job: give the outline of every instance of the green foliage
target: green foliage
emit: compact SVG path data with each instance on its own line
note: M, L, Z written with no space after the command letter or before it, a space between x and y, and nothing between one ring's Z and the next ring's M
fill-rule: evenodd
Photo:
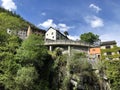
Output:
M35 81L38 79L38 74L35 68L33 67L23 67L17 71L17 74L15 78L16 85L16 89L19 90L33 90L34 88Z
M18 30L25 29L29 26L27 25L31 25L33 29L37 29L35 26L24 20L18 15L12 12L4 10L5 9L0 8L0 90L2 89L5 90L49 90L49 83L50 85L49 78L50 74L52 65L53 63L51 56L47 53L47 49L44 45L43 39L44 40L42 36L32 35L22 42L22 40L18 37L12 34L10 35L6 33L6 31L8 28L12 30Z
M99 36L92 33L93 32L89 32L87 33L81 34L80 39L85 42L87 42L92 44L96 41L99 40Z
M113 48L107 49L101 49L101 59L104 60L107 58L108 58L111 59L109 58L113 59L114 58L115 59L120 57L119 50L120 52L120 47L114 46ZM106 53L109 52L114 53L114 55L104 55L104 53Z
M52 54L54 57L53 56L54 62L52 70L52 74L51 72L52 75L51 80L52 84L51 82L51 88L52 90L56 90L60 89L63 90L67 90L68 78L70 77L66 77L67 75L67 66L66 68L67 64L67 59L68 59L67 55L62 55L62 50L60 48L56 48L53 52L53 54Z
M8 14L4 12L1 12L0 15L0 26L1 30L7 30L8 28L12 30L20 30L24 28L27 28L29 24L25 22L25 21L20 18L12 16L11 16Z
M43 44L44 44L42 36L38 36L33 34L24 41L23 42L18 37L13 35L9 35L5 33L3 30L0 34L1 39L0 43L0 90L2 86L2 88L6 88L4 90L41 90L49 90L49 77L52 65L52 60L51 56L47 53L47 49L46 48ZM3 37L5 38L2 38ZM22 46L21 44L22 43Z
M21 18L20 15L18 15L14 12L7 10L1 7L0 8L0 12L4 12L12 16L16 17Z
M7 29L16 30L16 31L19 30L28 28L29 24L33 29L38 29L38 28L34 26L34 25L29 22L25 20L19 15L18 15L14 12L13 12L6 10L5 9L0 7L0 33L2 30L6 31Z
M3 31L1 31L0 36L1 37L2 37L4 38L1 38L0 51L0 84L7 89L8 89L12 90L14 87L15 81L14 83L14 78L15 74L20 66L15 62L14 58L15 52L16 54L16 49L20 46L21 40L17 37L13 35L14 36L10 36Z
M56 50L54 51L56 56L61 56L62 54L62 49L58 47L59 48L54 49Z
M120 66L119 68L120 64L120 61L119 60L116 60L112 61L105 61L105 64L104 64L106 68L105 72L106 70L106 74L109 80L111 85L111 89L114 90L119 90L120 88Z
M120 47L114 46L113 48L105 49L101 49L102 51L102 53L107 52L116 52L120 50Z
M43 41L43 40L42 36L38 36L33 34L29 37L27 38L29 39L24 40L21 46L17 51L17 53L16 58L19 63L24 66L25 65L31 64L34 65L38 65L36 66L41 67L43 65L43 61L46 57L45 58L45 54L47 54L47 50L43 44L44 44Z
M88 63L87 58L84 57L84 54L80 53L76 54L78 53L74 54L71 61L70 62L70 70L71 70L75 73L79 73L85 70L89 70L87 71L92 70L92 67L90 63Z
M45 89L47 90L49 87L49 77L52 63L52 59L50 55L47 52L47 50L45 46L44 45L43 38L40 34L40 36L34 35L36 34L32 34L25 40L24 40L21 46L17 51L16 57L14 58L16 58L16 62L22 66L23 67L31 67L31 66L35 68L36 69L38 74L38 78L36 82L33 86L35 86L35 88L30 90L45 90ZM27 90L31 89L29 88L31 87L27 87L28 88Z
M74 53L73 58L74 59L86 58L86 54L84 53Z
M71 55L71 58L69 62L69 67L70 71L71 79L76 81L78 84L78 86L83 86L80 88L84 88L86 90L90 90L88 89L93 90L95 90L94 86L97 84L98 84L97 76L96 75L93 70L92 66L88 61L86 55L83 53L75 53L75 55L74 53L72 57ZM77 88L76 86L75 88Z

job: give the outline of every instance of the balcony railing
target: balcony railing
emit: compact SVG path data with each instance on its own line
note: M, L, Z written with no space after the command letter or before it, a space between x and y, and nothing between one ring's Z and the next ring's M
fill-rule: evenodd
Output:
M56 41L52 40L46 40L45 43L45 45L71 45L84 46L93 47L95 45L91 44L84 42L80 41L66 40L54 40Z

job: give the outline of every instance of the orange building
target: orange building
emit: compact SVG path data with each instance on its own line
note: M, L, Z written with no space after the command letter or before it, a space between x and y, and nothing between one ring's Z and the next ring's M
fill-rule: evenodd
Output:
M102 50L98 47L96 48L90 48L89 50L89 54L91 59L100 59L101 51Z
M100 48L90 48L89 53L91 55L96 54L100 54L101 52Z

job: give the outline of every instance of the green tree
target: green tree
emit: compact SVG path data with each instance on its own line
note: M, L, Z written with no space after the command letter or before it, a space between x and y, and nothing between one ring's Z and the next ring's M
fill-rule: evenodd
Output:
M67 55L63 55L62 52L62 48L56 47L58 48L54 48L56 49L51 53L53 57L54 61L51 74L53 75L49 78L51 78L51 90L59 90L57 89L63 90L67 90L68 79L67 72L66 63L67 65L67 58L68 56Z
M113 60L115 61L111 60L113 61L105 61L105 64L104 65L106 69L105 70L106 76L107 76L110 83L111 89L114 90L119 90L120 88L120 66L119 68L120 64L120 61L118 60Z
M16 74L18 67L19 69L19 65L15 62L14 57L14 56L16 53L16 49L20 46L21 40L17 37L13 35L9 36L9 35L3 32L1 32L0 35L1 38L2 36L1 40L0 49L0 84L7 89L11 89L12 90L14 86L14 80L15 72Z
M70 79L75 81L76 83L77 81L77 86L73 88L79 88L81 90L84 88L86 90L95 90L94 86L96 85L94 84L98 84L97 78L94 72L93 71L92 66L88 61L86 56L85 53L74 53L71 57L69 62L70 74L71 78ZM71 82L70 81L70 86L72 84L73 85L75 84Z
M31 66L35 68L38 74L38 78L36 82L33 86L35 86L35 88L31 90L47 90L49 87L49 77L52 63L52 59L50 55L47 52L47 50L45 46L44 47L44 43L42 35L39 36L34 34L32 34L25 40L24 40L21 46L17 51L16 58L15 58L17 63L21 65L21 67L31 67ZM31 88L29 88L27 87L27 90Z
M93 32L89 32L87 33L81 34L80 39L85 42L87 42L93 44L94 42L99 40L99 36L92 33Z
M1 25L0 26L1 30L7 30L8 28L12 30L20 30L24 28L27 28L28 27L28 23L27 23L23 20L21 18L15 17L11 15L9 15L9 14L5 12L1 12L0 15L0 21Z
M17 51L16 59L18 63L19 63L23 66L29 65L33 65L40 68L41 67L43 66L43 61L44 61L46 57L44 56L47 54L47 50L45 46L44 45L43 39L41 34L41 36L38 36L34 34L33 34L31 35L25 40L23 42L21 46Z
M13 12L6 10L5 9L0 7L0 32L2 30L6 31L9 27L10 30L17 30L15 31L19 30L23 30L27 28L28 28L29 24L33 29L38 30L39 30L39 29L29 22L25 20L19 15L18 15L14 12Z
M38 74L35 68L33 67L23 67L17 71L17 76L15 78L16 86L16 90L34 90L35 88L35 82L38 78Z

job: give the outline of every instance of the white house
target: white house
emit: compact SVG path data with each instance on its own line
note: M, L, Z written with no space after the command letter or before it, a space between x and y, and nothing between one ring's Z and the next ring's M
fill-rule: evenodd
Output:
M55 28L50 27L45 34L45 39L48 40L65 40L69 38L63 34L58 30L54 29Z

